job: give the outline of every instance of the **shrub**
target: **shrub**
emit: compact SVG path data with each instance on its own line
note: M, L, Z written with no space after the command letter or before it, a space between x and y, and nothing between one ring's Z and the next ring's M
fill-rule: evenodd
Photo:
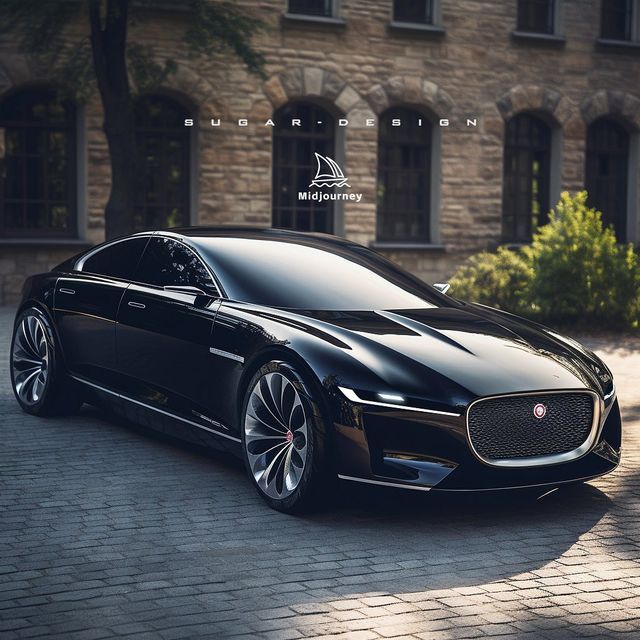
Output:
M530 300L541 319L557 323L588 323L599 326L628 324L631 306L636 295L635 282L636 257L631 248L618 246L613 228L603 226L600 212L586 205L587 194L583 191L572 196L565 192L549 217L549 223L539 228L526 255L533 269L533 277L528 288Z
M484 252L471 257L457 272L451 281L453 295L493 306L555 324L587 325L605 327L627 326L638 329L640 312L640 259L631 246L618 246L613 228L603 226L601 213L586 205L587 194L583 191L572 196L565 192L549 217L549 223L539 228L533 237L532 244L518 252L501 247L494 253Z
M484 252L472 256L456 273L450 281L452 292L455 296L467 300L493 306L508 311L525 314L528 306L526 291L533 276L532 269L522 254L500 246L496 253Z

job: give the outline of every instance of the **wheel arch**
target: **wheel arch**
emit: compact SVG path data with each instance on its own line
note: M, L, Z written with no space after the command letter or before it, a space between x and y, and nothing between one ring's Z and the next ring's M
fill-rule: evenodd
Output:
M20 315L26 310L30 308L35 308L43 315L46 323L46 328L51 332L56 347L61 357L62 362L66 367L65 353L56 325L53 309L49 308L44 302L36 298L30 297L21 302L16 312L14 323L15 330L15 322Z
M294 350L281 345L270 345L255 353L246 363L242 376L239 381L236 398L238 427L242 430L242 408L249 383L257 371L265 364L274 360L281 360L295 367L303 377L305 381L313 387L314 399L318 405L327 431L326 435L328 447L327 454L333 464L335 460L334 435L334 426L328 400L322 384L318 376L304 358Z

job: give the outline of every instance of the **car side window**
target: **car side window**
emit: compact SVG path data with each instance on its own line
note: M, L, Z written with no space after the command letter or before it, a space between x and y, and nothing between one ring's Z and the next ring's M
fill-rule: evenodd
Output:
M169 238L157 237L151 239L146 248L135 275L136 281L158 286L195 286L212 295L218 295L218 289L200 258L191 249L180 243Z
M149 238L145 237L138 237L115 242L100 249L83 261L81 268L83 272L130 280L133 276L138 263Z

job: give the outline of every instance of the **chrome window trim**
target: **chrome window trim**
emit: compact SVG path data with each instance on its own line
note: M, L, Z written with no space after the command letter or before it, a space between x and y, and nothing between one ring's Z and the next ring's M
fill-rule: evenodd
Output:
M207 427L171 412L164 410L134 399L128 396L112 390L74 375L70 375L71 378L79 382L87 385L125 400L181 421L198 428L233 441L237 443L241 443L241 439L235 437ZM221 424L219 425L223 428L228 428Z
M407 406L400 404L395 404L362 399L357 394L353 389L342 387L338 387L342 394L349 400L356 403L361 404L384 407L402 410L426 413L431 414L456 417L460 417L462 414L415 407Z
M155 235L152 233L142 233L116 239L112 241L103 243L95 247L81 257L74 266L75 271L82 272L84 273L83 268L86 261L94 255L107 248L115 245L124 242L142 237L152 238ZM101 275L104 277L113 277L111 276L104 276L104 274L94 274L97 275Z
M203 266L211 278L213 283L216 287L219 299L227 299L227 297L223 287L209 266L199 253L196 248L186 242L178 235L168 232L159 232L154 233L154 237L161 237L173 240L184 246L193 253ZM135 281L139 284L143 284L148 285L148 283L139 283Z
M515 468L536 467L560 464L579 459L588 453L597 441L603 422L603 401L597 393L587 389L566 389L564 390L542 390L530 392L521 392L480 397L471 402L467 407L465 414L466 435L469 446L476 458L486 465L492 467ZM469 412L474 405L483 401L502 398L513 398L546 395L561 395L570 393L582 393L590 395L593 400L593 414L592 425L587 439L577 448L569 452L540 456L534 456L522 458L486 459L479 454L474 446L470 435L469 424Z
M91 257L102 250L119 243L124 242L138 238L145 238L151 239L159 237L170 239L182 245L194 254L197 260L202 264L209 275L217 291L217 297L221 299L226 299L227 297L221 284L214 274L209 266L194 247L184 241L180 236L171 233L155 231L157 232L143 232L114 240L110 242L100 244L92 249L78 260L74 266L75 270L84 273L83 268L86 261ZM147 286L153 286L148 283L142 282L132 278L125 281ZM146 249L146 245L140 257L142 258ZM100 274L94 274L106 277L113 277ZM117 278L121 280L125 279Z

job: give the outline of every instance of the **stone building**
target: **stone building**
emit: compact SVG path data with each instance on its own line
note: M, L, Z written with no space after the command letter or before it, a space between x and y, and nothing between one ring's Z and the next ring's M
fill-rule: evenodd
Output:
M445 280L468 254L502 243L524 244L563 189L587 189L622 241L638 242L638 132L640 128L640 9L638 0L242 0L248 12L269 24L254 42L267 58L266 80L250 74L230 53L196 61L188 58L183 42L179 7L155 12L132 27L130 37L178 60L178 70L162 88L137 100L139 201L133 214L138 227L196 224L271 225L337 233L379 250L428 281ZM0 301L15 301L25 275L46 269L85 246L104 240L104 210L111 178L98 95L81 105L56 99L57 89L7 37L0 44ZM338 194L339 200L309 200L319 195ZM67 37L75 38L83 25L72 26Z

